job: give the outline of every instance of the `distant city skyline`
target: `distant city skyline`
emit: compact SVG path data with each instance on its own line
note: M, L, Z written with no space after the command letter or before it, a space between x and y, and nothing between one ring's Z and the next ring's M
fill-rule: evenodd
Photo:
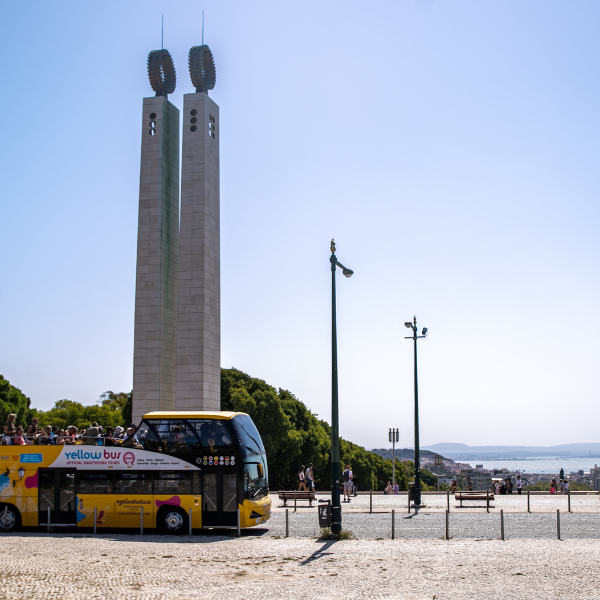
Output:
M372 7L357 2L302 7L271 2L143 2L83 4L67 0L57 4L4 4L6 77L12 91L0 100L6 114L0 156L3 232L0 249L2 334L0 372L43 410L64 398L92 405L103 392L132 390L134 305L142 98L153 95L145 71L148 52L161 46L161 16L164 12L164 45L173 57L178 78L171 100L181 111L184 94L194 91L186 73L188 48L201 42L201 10L205 10L205 36L218 64L218 84L210 95L220 107L222 362L293 393L321 418L330 422L330 240L335 237L338 259L356 274L338 282L338 342L341 436L369 448L384 447L390 426L400 428L400 447L413 444L412 345L402 324L414 316L430 332L419 348L420 435L423 448L444 441L481 445L550 445L596 439L600 387L596 373L600 355L599 206L600 73L599 4L508 0L502 4L383 1ZM40 60L49 50L61 59L58 67Z

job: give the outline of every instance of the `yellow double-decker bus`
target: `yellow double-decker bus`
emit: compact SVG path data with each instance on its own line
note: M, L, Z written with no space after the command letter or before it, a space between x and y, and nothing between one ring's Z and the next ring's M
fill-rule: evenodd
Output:
M267 463L263 443L255 426L248 414L231 412L152 412L145 415L128 447L120 445L95 445L106 442L102 438L89 440L84 444L25 446L0 446L0 531L12 531L22 527L55 526L86 528L135 528L156 529L165 533L179 534L203 528L231 528L239 526L245 529L265 522L270 518L271 498L269 493Z

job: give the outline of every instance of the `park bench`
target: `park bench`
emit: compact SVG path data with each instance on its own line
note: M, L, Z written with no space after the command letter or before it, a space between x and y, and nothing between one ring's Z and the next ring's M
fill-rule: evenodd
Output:
M486 501L486 507L489 511L490 504L489 504L491 500L494 500L494 494L489 492L482 492L468 491L464 492L455 492L455 500L460 500L460 505L462 508L464 500L482 501Z
M295 505L297 500L309 500L309 507L312 507L312 501L316 498L315 492L301 491L278 491L279 499L283 500L285 506L287 506L287 500L293 500Z

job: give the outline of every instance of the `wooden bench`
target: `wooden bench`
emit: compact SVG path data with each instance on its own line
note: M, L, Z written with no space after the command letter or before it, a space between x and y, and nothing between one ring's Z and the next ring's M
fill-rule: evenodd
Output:
M315 492L301 491L278 491L279 499L283 500L285 506L287 506L287 500L294 500L294 509L296 509L296 500L309 500L309 507L312 507L312 501L315 500L316 495Z
M455 492L455 500L460 500L460 507L464 506L463 505L463 500L478 500L486 501L486 507L489 513L490 501L494 499L494 494L489 492L489 491L484 493L482 492L468 491L464 492Z

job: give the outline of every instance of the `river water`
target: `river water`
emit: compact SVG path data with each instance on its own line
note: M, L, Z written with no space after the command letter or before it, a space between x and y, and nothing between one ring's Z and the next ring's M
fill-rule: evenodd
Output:
M467 462L474 468L478 465L482 464L484 469L500 469L505 468L511 471L520 471L526 473L533 473L557 475L562 467L566 475L583 469L587 474L596 465L600 465L600 458L596 457L570 458L547 457L536 459L509 459L457 461L460 462Z

